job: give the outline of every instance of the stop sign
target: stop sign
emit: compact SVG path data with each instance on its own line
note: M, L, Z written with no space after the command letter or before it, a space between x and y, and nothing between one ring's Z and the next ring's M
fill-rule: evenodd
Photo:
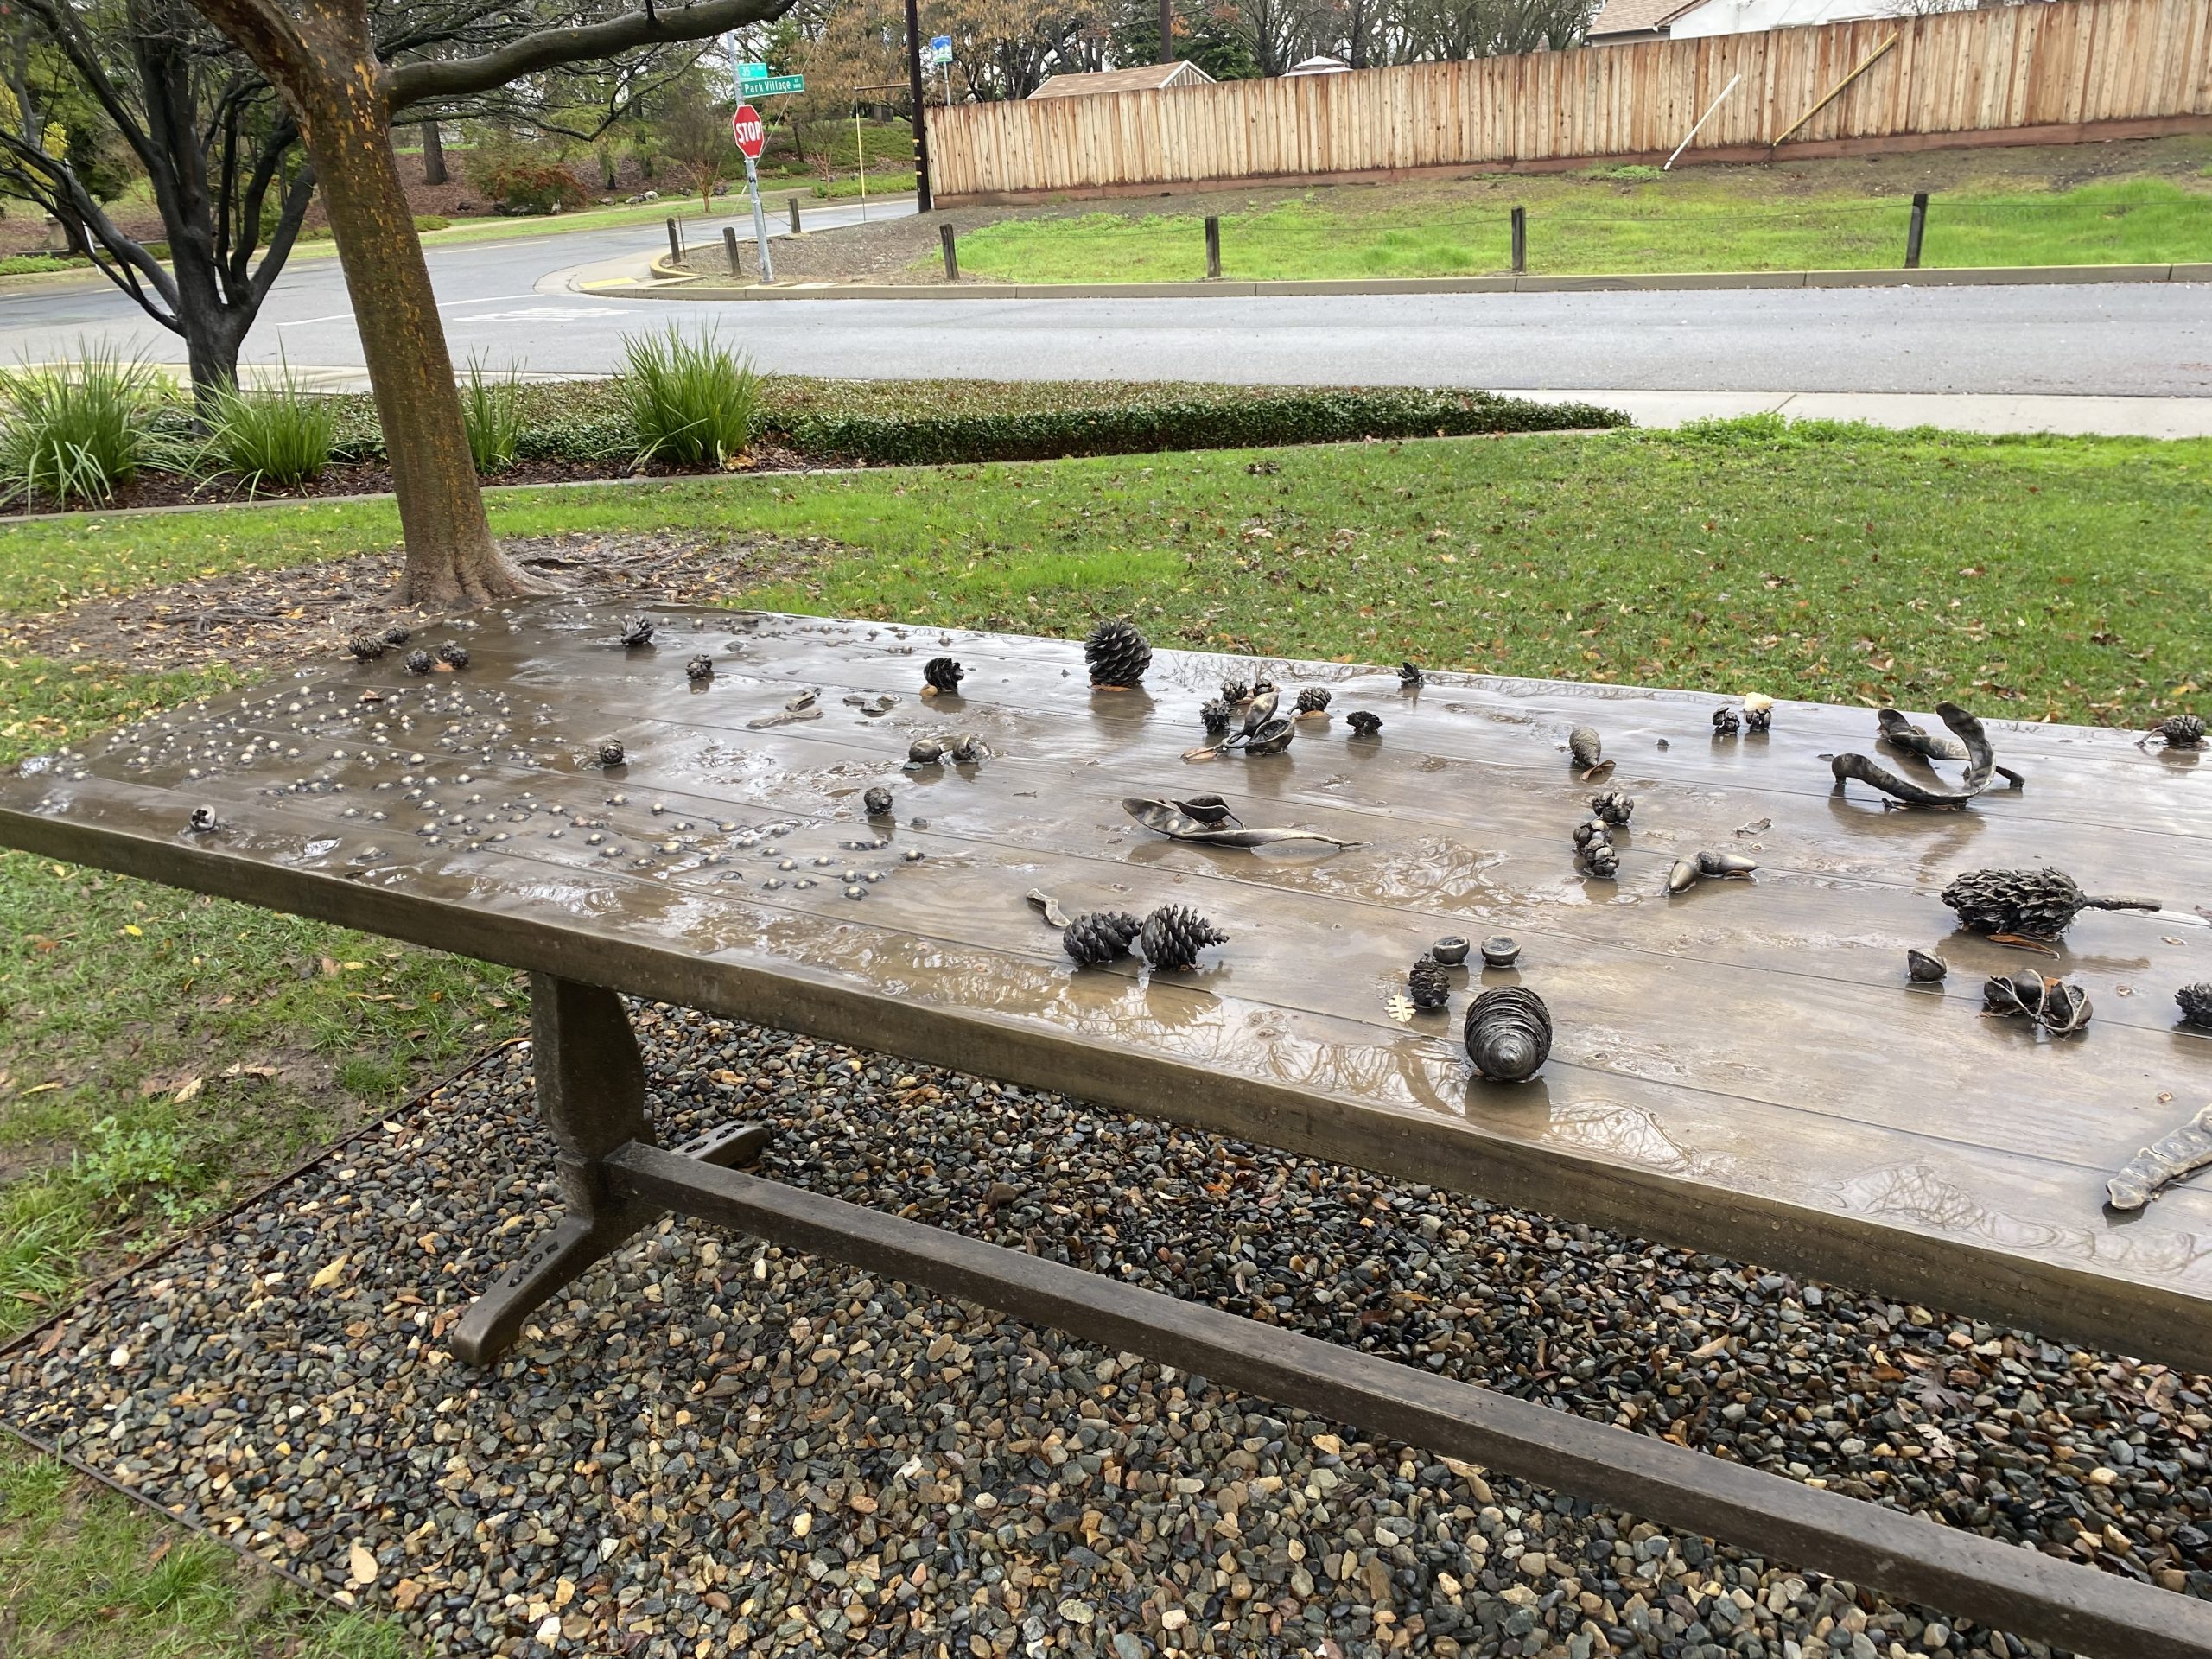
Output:
M748 160L757 160L762 154L765 145L765 122L757 111L750 103L740 103L734 114L732 124L734 140L742 155Z

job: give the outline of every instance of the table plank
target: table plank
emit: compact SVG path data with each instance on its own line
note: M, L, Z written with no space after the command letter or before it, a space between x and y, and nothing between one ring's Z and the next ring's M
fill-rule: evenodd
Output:
M0 840L591 981L913 1054L1242 1135L2204 1367L2212 1194L2184 1186L2129 1224L2101 1211L2103 1177L2194 1108L2212 1071L2212 1039L2172 1026L2171 987L2211 975L2212 934L2192 912L2084 917L2061 964L2099 1000L2089 1033L2058 1044L1978 1016L1980 972L2031 960L1950 929L1934 890L1970 863L2061 861L2093 886L2202 895L2212 859L2188 834L2207 787L2193 772L2113 734L2033 728L1999 739L2031 784L1957 814L1884 812L1829 791L1819 746L1872 737L1866 712L1788 704L1765 742L1712 743L1700 697L1435 676L1415 700L1370 671L1285 664L1285 687L1327 677L1387 715L1382 741L1355 745L1320 721L1277 759L1185 764L1196 702L1237 660L1163 652L1142 694L1092 692L1068 643L953 635L976 695L930 703L912 694L941 634L855 623L673 612L662 650L613 649L608 612L555 601L512 607L465 632L470 669L411 683L396 662L313 670L0 782ZM1515 1090L1471 1080L1452 1017L1395 1025L1384 1003L1430 938L1503 929L1526 942L1522 978L1551 1002L1560 1040L1542 1079ZM1074 969L1020 897L1038 886L1072 909L1191 902L1233 935L1196 975ZM1120 796L1212 789L1230 794L1249 822L1294 822L1366 842L1351 852L1230 853L1160 841L1120 815ZM1640 804L1618 887L1575 874L1566 836L1588 797L1555 746L1579 709L1602 727ZM1759 878L1663 896L1665 864L1696 845L1758 846ZM977 729L1002 752L978 768L899 769L914 734ZM1902 950L1941 944L1956 971L1941 993L1903 987ZM884 849L858 817L858 791L882 779L897 790L901 821ZM823 719L759 732L745 724L809 684L823 690ZM588 764L603 732L624 736L632 764L615 775ZM184 811L204 799L232 827L211 838L181 833ZM695 693L682 663L702 648L722 671ZM770 821L785 826L778 860L740 842ZM842 895L846 868L884 869L860 902ZM887 690L901 701L873 720L842 698ZM438 842L414 831L449 814Z

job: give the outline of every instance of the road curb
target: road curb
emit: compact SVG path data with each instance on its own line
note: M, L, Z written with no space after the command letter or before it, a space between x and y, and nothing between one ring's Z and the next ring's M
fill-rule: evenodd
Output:
M1043 284L978 282L901 283L796 283L732 288L713 285L704 274L669 272L652 284L594 288L595 296L713 302L770 302L806 300L945 300L1313 297L1366 295L1407 296L1478 293L1630 292L1834 288L1905 288L2212 282L2212 263L1933 269L1511 276L1359 280L1290 280Z

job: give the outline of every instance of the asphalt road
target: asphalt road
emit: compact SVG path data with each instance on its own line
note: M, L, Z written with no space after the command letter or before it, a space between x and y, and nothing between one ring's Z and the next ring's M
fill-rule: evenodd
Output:
M1127 301L835 301L715 305L615 299L571 289L581 274L658 245L651 231L637 227L432 249L429 258L454 356L547 373L597 373L619 364L625 334L670 323L716 323L768 371L874 377L1198 378L1249 383L1383 383L1523 388L2212 397L2212 285L2181 284ZM165 360L181 360L181 346L118 294L85 289L0 297L0 359L42 360L67 354L79 339L103 339ZM282 277L248 346L247 360L320 368L359 367L362 357L336 261L299 261ZM858 219L855 206L810 213L810 229Z

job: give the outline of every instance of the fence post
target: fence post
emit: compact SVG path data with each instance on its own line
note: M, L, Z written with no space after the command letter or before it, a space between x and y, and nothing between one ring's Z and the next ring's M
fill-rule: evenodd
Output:
M1206 275L1209 279L1219 279L1222 274L1220 246L1220 226L1218 216L1207 216L1204 222L1206 259Z
M671 258L673 263L681 264L684 258L684 250L677 218L670 215L666 220L666 226Z
M795 194L787 198L790 232L795 237L802 234L798 197Z
M1920 268L1928 205L1929 198L1927 192L1919 192L1913 196L1904 257L1904 268L1910 270Z
M1523 206L1516 205L1510 209L1510 270L1515 274L1524 274L1526 266L1526 211Z
M960 279L956 245L956 234L954 226L950 222L941 222L939 227L944 276L947 283L956 283Z
M734 227L726 225L722 231L723 244L727 257L729 275L734 278L741 275L740 247Z

